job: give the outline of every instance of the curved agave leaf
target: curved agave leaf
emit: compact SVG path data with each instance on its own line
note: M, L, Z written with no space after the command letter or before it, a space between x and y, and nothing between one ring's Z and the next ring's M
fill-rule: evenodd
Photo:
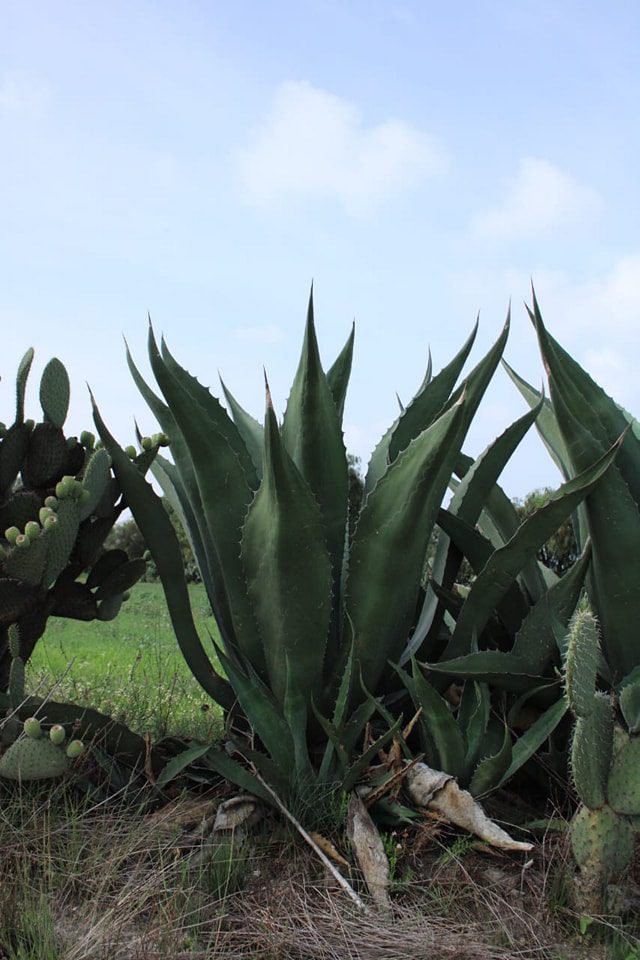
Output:
M419 720L421 730L423 734L423 747L430 766L456 777L463 776L465 761L465 745L462 733L447 703L424 677L416 661L412 660L412 676L396 664L396 671L409 692L416 708L422 710Z
M339 601L339 588L345 544L348 504L348 467L340 420L334 399L321 365L315 332L312 297L310 297L302 353L284 415L282 427L282 442L284 447L314 496L320 508L323 529L332 566L336 608Z
M572 468L571 461L550 400L545 397L543 392L537 390L525 380L503 359L502 364L508 375L530 407L541 407L537 419L536 425L542 440L556 465L566 480L571 479L575 474Z
M513 745L511 763L495 787L499 787L508 781L536 752L554 731L569 709L567 698L563 696L546 710L524 733L519 736Z
M477 333L478 325L477 320L471 334L459 352L448 365L443 368L435 378L431 378L431 357L430 352L427 373L415 397L401 415L383 436L373 452L369 463L365 480L365 494L369 493L386 471L390 462L396 459L399 451L407 447L410 441L415 438L432 424L441 413L460 374L473 345ZM393 445L393 457L390 453Z
M506 722L504 728L504 737L500 749L494 755L483 758L478 764L474 772L469 785L469 792L475 797L480 797L496 788L512 763L512 745L511 736Z
M219 403L166 353L161 358L150 328L149 349L152 368L157 381L170 407L187 445L197 482L209 540L218 558L214 568L222 577L235 633L235 641L259 673L263 673L265 666L262 645L247 596L244 572L240 557L240 542L242 526L252 497L252 490L247 479L248 454L245 447L244 465L238 457L235 448L242 444L237 429ZM234 438L232 447L228 437Z
M574 479L562 485L544 506L522 523L514 537L503 547L495 552L473 584L457 621L453 635L444 655L445 659L461 656L469 652L469 645L472 634L481 632L497 604L512 584L524 564L595 487L614 461L619 448L619 441L600 459Z
M388 660L398 660L404 648L415 612L426 551L435 517L446 488L454 461L461 444L464 419L464 404L462 399L417 438L392 464L364 502L351 546L346 586L345 610L354 628L356 657L366 688L375 690Z
M230 392L220 376L220 381L225 398L230 410L234 422L250 456L256 472L257 479L262 480L262 460L264 441L263 426L244 409Z
M552 401L574 471L581 470L586 459L592 459L610 444L610 436L624 433L615 465L584 504L593 548L593 561L589 587L603 631L603 649L615 676L619 678L630 672L638 663L637 625L640 620L640 510L640 444L621 410L545 330L537 303L534 299L533 319L549 380Z
M325 375L337 409L340 422L342 421L347 390L351 372L355 331L355 322L350 334L340 353Z
M307 484L284 447L270 399L267 393L263 482L250 507L243 530L241 554L246 574L248 592L261 633L270 685L279 703L284 703L286 684L286 658L289 657L292 682L305 691L309 705L312 696L319 705L322 698L322 675L331 613L332 591L331 563L325 542L320 510Z
M194 624L184 572L181 552L175 531L160 499L107 429L92 395L91 398L95 424L102 441L111 457L113 469L125 499L154 557L163 586L172 623L180 649L193 674L206 692L225 709L230 709L235 699L229 684L216 673L203 647Z

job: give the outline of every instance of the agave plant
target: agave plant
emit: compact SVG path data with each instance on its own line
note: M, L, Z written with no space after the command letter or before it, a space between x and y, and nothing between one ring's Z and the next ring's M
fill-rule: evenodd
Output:
M461 455L455 468L463 479L453 483L455 491L447 510L439 510L438 521L440 531L420 616L404 658L414 656L411 674L397 668L417 707L422 707L420 726L422 748L432 766L457 776L476 795L490 791L513 775L549 737L569 709L560 682L562 641L582 590L590 558L589 545L571 571L561 580L535 560L537 549L606 474L618 450L615 446L577 477L561 487L542 508L522 524L513 505L496 482L501 470L542 409L541 401L497 438L475 462ZM468 560L476 575L470 588L457 588L456 579L463 557ZM521 725L521 711L526 705L528 714L526 731L514 741L510 730Z
M351 539L348 533L348 463L342 436L342 418L352 359L353 333L326 374L320 362L311 299L301 356L282 422L278 423L267 385L264 427L249 415L223 384L228 411L149 333L149 359L163 399L151 390L129 355L131 374L170 441L173 462L158 456L152 468L189 534L220 633L217 653L226 678L216 669L194 628L176 538L159 498L110 433L95 407L96 425L133 514L156 561L178 642L188 663L205 690L237 721L239 710L259 739L260 751L236 735L235 746L259 776L283 794L304 782L341 782L350 787L382 745L398 732L402 718L385 714L382 697L398 680L390 664L401 660L417 621L426 553L435 520L469 426L504 349L509 325L461 386L455 388L475 337L475 329L458 354L436 377L428 371L422 386L375 449L365 479L365 494ZM260 794L261 783L228 753L208 751L207 758L227 777ZM357 761L353 760L367 723L376 711L390 720Z

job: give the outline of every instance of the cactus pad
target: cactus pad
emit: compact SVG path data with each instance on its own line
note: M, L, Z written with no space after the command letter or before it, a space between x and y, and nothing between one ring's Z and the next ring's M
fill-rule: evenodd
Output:
M613 748L613 716L612 703L606 695L598 694L593 699L592 711L588 716L577 719L571 746L571 767L576 790L583 803L594 810L606 802L606 788Z
M629 740L626 746L622 747L615 756L612 762L608 785L608 797L611 807L618 813L633 816L640 816L640 738L634 737Z
M43 372L40 385L40 401L44 414L48 421L58 427L62 427L67 415L70 396L70 387L67 372L63 364L56 358L52 358L46 366Z
M44 422L36 425L31 435L25 460L22 469L22 475L25 486L39 488L48 487L54 484L65 470L69 456L69 450L62 429L50 422Z
M599 646L596 620L590 612L580 611L573 618L569 633L566 657L566 689L571 709L577 717L587 717L593 708L599 657Z
M69 765L65 752L55 745L49 739L41 738L36 740L26 737L15 742L3 755L0 759L0 776L9 779L25 781L58 777L65 773Z
M570 833L572 852L581 871L597 873L605 881L623 872L630 862L633 852L634 844L633 827L627 819L618 815L606 805L597 810L591 810L584 806L579 809L571 822Z

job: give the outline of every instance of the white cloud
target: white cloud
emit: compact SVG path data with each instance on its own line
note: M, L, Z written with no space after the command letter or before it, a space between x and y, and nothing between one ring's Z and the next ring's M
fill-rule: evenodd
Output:
M256 131L250 146L240 151L238 159L241 185L247 199L260 207L301 199L338 200L350 214L363 214L386 199L410 189L442 168L443 158L440 150L428 135L397 119L391 118L375 126L365 126L358 108L348 101L304 82L288 82L279 85L267 117Z
M521 159L517 176L509 183L504 201L497 207L478 215L472 223L473 232L482 237L505 239L541 234L569 222L581 222L598 213L604 204L596 191L580 183L546 160L530 157Z
M4 75L0 80L0 111L24 114L32 114L41 112L47 105L51 97L51 91L49 85L40 79L22 72L11 72Z
M245 342L262 343L276 343L282 340L283 336L283 332L281 328L275 325L264 325L262 326L247 326L235 328L234 333L237 338Z

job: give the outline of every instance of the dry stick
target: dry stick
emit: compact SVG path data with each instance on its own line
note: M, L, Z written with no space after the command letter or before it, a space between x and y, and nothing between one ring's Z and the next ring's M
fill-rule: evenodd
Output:
M271 795L279 809L298 831L306 842L313 850L344 891L353 901L361 911L368 915L370 911L356 892L331 862L327 856L300 823L286 807L273 789L265 781L254 767L253 772L256 778Z

